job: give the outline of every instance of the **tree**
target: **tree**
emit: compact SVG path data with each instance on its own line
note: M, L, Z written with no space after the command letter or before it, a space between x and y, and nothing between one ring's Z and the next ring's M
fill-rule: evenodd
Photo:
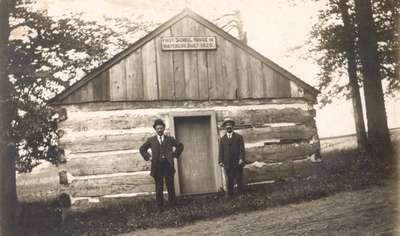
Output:
M345 2L348 9L349 22L354 34L357 70L360 70L361 64L359 56L358 35L358 28L355 19L355 6L353 0L347 0L343 1L337 0L324 0L327 3L325 8L321 10L318 17L318 21L311 30L309 39L306 43L309 49L309 54L316 58L317 65L320 65L319 82L318 87L322 90L323 94L321 101L324 104L330 103L333 98L342 97L344 96L349 98L350 91L347 83L343 83L342 75L347 75L345 54L346 48L346 37L342 15L341 3ZM400 16L400 1L390 0L372 0L373 6L373 17L377 31L378 53L379 67L381 79L387 81L387 86L385 90L385 94L396 94L400 87L400 81L396 76L399 71L400 64L398 63L399 47L398 37L400 29L395 25ZM312 0L319 3L322 0ZM362 81L362 77L358 77L359 81Z
M79 73L81 67L89 71L97 61L106 60L106 48L101 42L101 37L95 38L90 26L108 34L112 33L89 23L87 29L83 28L84 22L80 20L78 15L65 19L54 20L46 15L45 11L30 10L33 3L27 3L19 1L10 18L11 29L15 32L22 32L20 37L11 37L9 51L10 58L9 71L10 79L13 85L13 100L18 109L18 115L14 120L11 134L16 141L21 154L17 160L17 170L22 171L29 171L37 164L39 159L47 159L55 164L56 158L47 155L47 151L56 138L56 125L51 121L54 111L45 104L46 100L63 88L67 87ZM78 53L82 53L80 57L74 56Z
M368 127L368 138L371 145L371 149L373 157L384 157L392 152L392 146L388 129L384 98L381 80L380 67L380 62L378 52L378 32L374 20L372 10L372 5L370 0L355 0L355 14L358 27L358 37L359 53L362 66L361 70L363 75L364 92L365 96L366 108Z
M129 43L133 34L138 35L156 26L152 21L133 22L129 19L107 19L114 21L114 25L127 29L123 34L117 32L110 27L79 19L81 14L70 14L57 19L50 18L45 11L36 11L30 8L36 1L0 0L0 190L0 235L14 235L15 223L16 192L15 177L15 159L19 156L17 168L21 171L30 171L38 159L47 159L53 162L55 156L52 142L55 136L56 125L53 110L45 105L47 100L82 76L115 54ZM15 37L10 31L19 31L22 37Z
M357 131L362 130L360 102L358 100L358 90L355 76L363 84L366 101L378 95L379 105L382 108L377 109L377 104L373 105L373 101L366 102L368 125L368 130L373 130L368 136L368 141L372 149L383 144L387 146L387 138L382 137L386 135L382 133L380 138L374 138L375 129L384 129L386 121L386 115L384 109L384 98L379 92L366 89L366 79L370 74L366 75L363 70L366 65L363 64L362 54L366 52L366 48L361 46L362 35L360 33L361 26L356 17L356 9L354 1L346 0L328 0L327 7L320 12L318 23L314 25L308 44L312 46L310 52L317 57L317 62L321 67L319 87L323 92L322 103L329 103L335 97L341 97L352 98L355 109L355 113L356 127ZM372 24L377 25L375 34L377 49L376 64L379 78L379 84L382 89L380 79L386 80L388 85L386 90L387 94L395 94L399 86L399 81L395 75L398 73L399 64L396 60L398 53L398 43L397 36L400 31L396 27L396 20L400 15L400 2L391 0L372 0L373 6L371 13ZM342 77L349 76L349 83L344 83ZM363 134L358 133L359 140L361 140ZM371 117L372 113L379 117ZM361 69L361 76L357 76Z
M357 67L355 41L355 34L354 36L355 28L353 22L354 22L349 13L349 8L347 4L348 0L339 0L337 3L343 23L343 34L345 53L345 57L347 61L347 72L348 72L350 92L352 101L357 140L358 151L362 154L366 153L367 149L367 139L364 120L363 117L363 112L359 87L357 75Z
M367 141L360 91L358 71L358 54L356 44L356 36L354 20L354 16L348 0L329 0L326 9L320 12L319 17L319 21L315 24L311 33L311 39L309 42L312 54L316 56L317 62L321 68L319 76L320 79L318 87L323 91L321 100L323 104L330 103L334 97L344 97L352 100L354 119L359 153L364 154L367 148Z
M107 25L102 25L94 21L82 20L83 13L67 14L56 18L48 16L46 11L35 9L35 2L18 1L15 9L12 13L10 19L11 29L20 37L12 37L10 41L10 62L9 66L10 76L13 86L13 99L18 108L18 115L14 121L11 134L16 139L20 155L17 161L17 170L22 171L29 171L36 165L40 159L45 159L53 163L57 162L57 154L48 150L55 149L57 136L57 125L55 113L52 108L46 105L46 101L92 70L118 52L127 47L134 37L148 32L156 24L150 21L139 20L135 22L127 18L106 18Z
M15 161L15 146L8 132L15 114L13 106L11 102L11 86L8 79L8 65L9 61L8 54L8 41L10 32L9 25L9 15L14 6L15 2L10 0L0 0L0 185L1 189L0 196L0 235L14 235L13 229L15 229L15 217L14 217L16 202L16 190L14 165Z

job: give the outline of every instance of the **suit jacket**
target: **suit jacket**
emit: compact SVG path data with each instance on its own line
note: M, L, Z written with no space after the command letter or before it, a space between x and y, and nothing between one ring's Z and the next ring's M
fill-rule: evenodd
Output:
M219 162L224 164L224 168L229 171L241 171L243 168L245 160L245 152L243 136L234 132L233 131L231 139L228 138L226 133L220 140L219 147ZM243 165L239 165L239 162L240 158L243 162Z
M183 144L178 142L177 142L175 138L170 136L164 135L164 140L161 146L158 140L157 135L156 135L147 139L147 140L139 149L140 152L143 158L147 161L149 160L150 156L152 157L151 164L151 176L155 177L158 173L159 168L163 155L167 159L170 165L172 175L175 171L173 158L179 158L179 157L183 150ZM148 149L151 149L151 155L148 153ZM172 148L175 147L175 150Z

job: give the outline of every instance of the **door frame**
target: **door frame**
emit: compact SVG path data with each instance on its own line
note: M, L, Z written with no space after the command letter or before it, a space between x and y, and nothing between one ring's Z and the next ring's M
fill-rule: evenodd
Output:
M175 137L175 123L174 125L175 118L188 117L186 118L193 117L202 117L200 116L210 117L210 118L211 150L214 169L213 168L215 178L216 192L221 188L225 188L223 179L224 179L223 173L220 168L218 164L218 129L215 111L211 110L203 110L201 111L181 111L169 112L169 120L170 134ZM178 159L174 159L174 163L176 167L176 172L174 178L174 182L176 195L183 195L180 188L179 167Z

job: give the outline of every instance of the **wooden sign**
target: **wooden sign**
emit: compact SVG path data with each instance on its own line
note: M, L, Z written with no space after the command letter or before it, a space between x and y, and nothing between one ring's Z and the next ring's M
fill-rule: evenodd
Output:
M173 37L162 37L161 42L162 46L162 50L213 50L217 48L216 43L216 37L214 36L177 36Z

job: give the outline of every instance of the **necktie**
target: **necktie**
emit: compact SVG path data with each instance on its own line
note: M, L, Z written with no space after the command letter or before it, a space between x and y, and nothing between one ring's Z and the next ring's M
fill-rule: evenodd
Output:
M163 147L163 136L157 136L159 137L160 149L160 153L161 159L164 159L165 157Z

